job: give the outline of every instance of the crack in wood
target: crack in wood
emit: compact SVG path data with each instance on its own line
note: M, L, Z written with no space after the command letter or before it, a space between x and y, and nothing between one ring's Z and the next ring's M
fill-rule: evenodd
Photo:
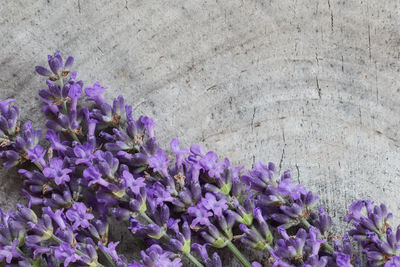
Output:
M282 151L281 158L279 164L279 173L281 173L283 160L285 155L285 151L286 145L287 147L285 136L284 129L282 126L282 137L284 144L283 149L282 147Z
M371 41L370 28L370 24L368 24L368 43L369 57L370 61L372 60L371 47Z
M254 127L254 122L256 110L256 107L254 107L253 112L251 123L251 129L253 133Z
M317 77L316 75L316 83L318 94L320 100L321 98L321 91L322 91L319 85L318 75Z
M334 20L333 13L331 9L331 5L330 0L328 0L328 7L330 12L331 26L331 30L333 33L334 29Z
M297 180L299 184L301 184L300 177L300 173L298 164L295 165L297 172Z

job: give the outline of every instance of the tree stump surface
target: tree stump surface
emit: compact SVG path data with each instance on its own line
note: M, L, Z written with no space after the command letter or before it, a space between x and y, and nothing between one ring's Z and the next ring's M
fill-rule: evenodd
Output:
M75 1L18 1L4 0L0 7L0 99L14 98L21 111L22 121L32 120L35 126L44 127L44 116L40 113L41 103L36 91L45 87L43 78L34 73L34 65L46 65L46 55L60 49L63 56L71 55L75 57L75 68L87 87L97 81L110 89L105 93L109 100L123 93L127 103L133 105L135 117L145 114L156 120L156 135L164 148L168 148L171 138L178 137L183 145L202 144L208 150L215 150L222 158L227 157L235 164L245 165L248 169L257 160L275 162L280 173L289 168L294 179L320 195L320 202L334 219L335 231L342 234L350 227L343 221L349 204L358 199L369 199L386 204L395 216L394 222L399 222L400 214L400 133L400 62L399 2L394 0L350 1L275 0L263 1L182 1L127 0ZM26 201L20 194L22 179L14 170L0 169L0 206L6 210L14 208L16 203ZM238 262L226 251L224 265L239 266ZM250 259L258 258L250 252L246 252ZM135 249L131 243L124 250Z

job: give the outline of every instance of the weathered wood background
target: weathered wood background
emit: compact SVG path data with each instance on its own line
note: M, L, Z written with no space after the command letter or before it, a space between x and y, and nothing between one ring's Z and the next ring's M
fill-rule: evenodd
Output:
M43 1L2 0L0 7L0 98L15 98L21 109L23 121L32 120L35 125L44 127L37 90L43 86L43 80L34 73L34 65L45 64L47 54L59 49L63 55L74 55L80 78L88 84L98 81L111 89L107 92L108 99L122 93L134 108L135 115L146 114L156 118L156 131L161 143L166 147L172 137L179 137L185 145L199 143L236 163L250 167L255 160L274 161L280 170L290 169L295 179L320 194L322 203L333 217L336 231L344 232L347 227L343 220L348 204L357 199L370 199L386 203L395 214L400 214L400 149L400 79L399 75L400 63L400 2L395 0L355 1L334 0L202 1L109 0ZM19 194L21 181L14 170L1 170L0 207L10 210L16 203L26 201Z

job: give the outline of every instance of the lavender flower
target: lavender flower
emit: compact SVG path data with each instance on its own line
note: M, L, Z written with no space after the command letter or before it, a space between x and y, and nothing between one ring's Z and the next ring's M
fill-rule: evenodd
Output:
M0 114L1 112L0 119L0 147L3 147L9 145L10 141L14 140L14 139L18 133L19 129L19 110L17 106L9 106L9 104L16 101L13 99L8 99L6 100L0 100Z
M385 205L376 206L372 201L356 201L350 205L349 212L346 217L347 221L352 222L354 228L349 231L349 235L362 244L363 250L367 257L368 262L373 265L380 265L394 257L400 255L400 226L396 227L398 232L394 233L389 223L390 219L392 218L392 214L388 212ZM366 212L364 215L364 207Z
M89 220L93 219L94 217L92 214L87 212L87 207L82 203L76 202L71 209L69 209L66 213L67 218L72 222L74 222L73 227L73 229L78 229L76 228L81 227L85 228L89 227Z
M76 253L76 249L71 246L71 244L67 243L61 243L56 249L55 247L54 254L55 258L58 260L64 261L64 267L67 267L70 263L74 263L81 259L81 257L77 254Z
M163 266L168 267L173 267L177 266L178 267L182 266L181 260L172 253L168 251L163 250L159 245L153 245L146 249L147 250L141 252L142 259L140 264L136 262L131 262L133 263L128 264L128 267L144 266L151 267Z
M85 92L88 97L87 101L94 101L98 106L102 106L105 102L106 104L105 98L103 93L106 89L106 88L101 86L99 82L95 82L97 83L94 83L93 87L89 87L85 88Z
M149 157L148 162L150 167L154 169L152 170L155 172L159 171L165 176L169 176L167 171L168 167L169 160L162 149L158 149L156 154L153 156Z
M240 228L243 233L240 237L239 241L246 245L258 250L271 250L270 244L271 245L273 240L273 236L271 232L267 223L263 217L259 208L255 208L254 211L254 215L258 223L258 229L254 227L253 229L249 229L246 225L242 224L241 223Z
M49 167L48 167L43 170L43 174L48 178L53 178L55 182L57 185L64 184L69 181L70 181L70 178L68 174L72 172L72 170L68 168L65 168L65 164L63 160L59 158L54 158L50 160L50 162Z
M23 136L17 136L13 142L9 143L5 151L0 151L0 158L2 158L4 162L4 165L7 169L15 166L26 161L29 157L28 156L28 151L33 148L38 144L41 134L41 130L36 130L32 128L32 123L29 121L24 125Z
M278 240L274 249L270 251L271 255L273 256L275 261L273 266L302 266L305 264L304 266L326 266L329 257L319 256L319 252L320 246L324 241L318 239L319 231L315 228L311 226L309 234L303 229L299 229L295 237L290 237L287 233L285 229L280 227L278 228L279 234L283 238Z
M209 177L214 177L219 178L223 170L223 168L222 168L224 164L223 162L218 162L218 157L216 153L211 151L210 151L203 157L202 158L199 163L208 173L211 176Z
M209 246L209 244L199 245L201 244L196 243L194 244L192 244L192 249L195 251L200 255L203 260L205 264L205 267L222 267L222 263L220 258L218 254L216 253L213 254L212 258L210 258L208 253L207 250L207 246Z
M36 66L35 69L38 74L42 76L46 76L53 80L55 80L59 79L59 76L64 77L68 75L70 71L68 70L72 67L74 60L73 56L68 57L65 63L66 64L63 64L63 60L59 52L60 51L56 51L53 56L49 55L48 56L48 62L50 69L49 71L46 67L40 66ZM52 75L54 74L55 76Z
M138 195L140 191L140 189L146 186L146 183L144 183L145 179L141 177L134 179L132 174L127 171L124 171L122 177L123 178L125 182L125 186L129 188L135 195Z
M45 104L43 111L48 117L46 138L50 146L38 145L41 132L32 128L31 122L25 124L22 133L19 128L19 112L12 99L0 101L0 155L5 167L13 167L26 162L35 164L33 171L20 169L19 173L25 177L23 193L28 199L28 207L18 205L16 211L0 212L0 259L11 266L39 266L39 261L48 266L113 266L117 267L138 266L182 266L181 257L185 257L197 266L223 266L217 252L209 257L206 247L229 248L244 266L261 267L259 262L247 259L233 244L238 240L248 249L263 250L273 266L299 266L310 267L337 266L342 267L361 266L361 258L357 250L353 248L349 236L361 244L368 265L398 266L400 261L400 225L395 229L389 223L392 216L384 205L376 206L371 201L359 201L352 204L346 220L352 223L352 229L331 247L334 237L331 232L332 220L320 206L317 213L314 209L319 197L301 185L292 182L290 170L275 178L276 168L274 164L257 162L250 171L242 171L243 167L231 165L229 159L220 160L215 151L204 152L201 146L191 145L190 150L180 147L178 139L173 139L169 144L174 157L168 157L167 152L161 149L154 133L154 120L145 116L133 119L132 106L126 105L123 97L119 96L108 104L103 92L107 89L98 83L85 88L86 104L81 100L83 84L71 70L73 58L69 57L64 63L59 51L48 57L49 68L37 66L36 71L47 78L47 89L40 90L39 94ZM108 220L111 215L128 225L128 229L146 245L140 259L129 263L125 257L117 252L118 240L112 240ZM42 208L41 216L37 216L31 207ZM200 255L203 265L192 254L192 250ZM97 252L102 252L104 256L99 257Z

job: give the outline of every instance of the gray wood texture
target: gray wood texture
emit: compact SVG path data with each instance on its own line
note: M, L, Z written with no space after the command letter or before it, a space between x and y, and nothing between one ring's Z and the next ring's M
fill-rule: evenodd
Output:
M379 203L386 203L395 216L395 222L399 222L400 206L400 150L400 81L399 77L400 63L400 2L395 0L347 1L341 0L197 1L113 0L21 1L2 0L0 7L0 99L15 98L21 109L23 121L32 120L36 126L43 127L44 122L37 93L44 81L34 73L34 65L46 63L46 55L58 49L65 55L74 55L79 77L89 85L97 81L108 87L107 96L109 100L121 93L133 107L135 115L148 114L156 119L156 133L161 143L167 148L170 138L179 137L184 145L201 144L236 163L249 167L257 160L276 162L279 170L291 169L294 179L321 195L321 203L334 218L335 230L342 234L348 227L343 221L347 206L356 199L372 199ZM15 203L26 201L19 194L21 179L14 170L0 170L0 206L6 210L14 207ZM237 262L229 257L225 264L237 267Z

